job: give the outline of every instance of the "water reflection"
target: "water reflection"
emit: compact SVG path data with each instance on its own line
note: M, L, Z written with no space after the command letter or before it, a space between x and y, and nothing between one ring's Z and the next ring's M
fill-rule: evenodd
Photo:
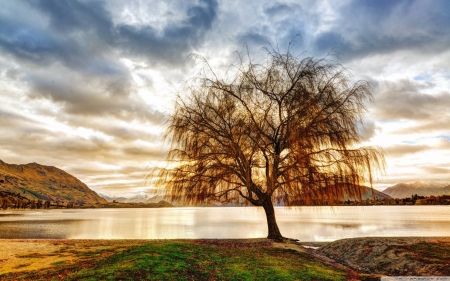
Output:
M0 233L0 238L3 239L66 239L70 236L67 230L71 229L75 229L81 224L82 220L58 220L54 221L50 220L43 220L33 221L27 220L29 221L14 221L0 222L0 229L3 229Z
M241 238L265 237L267 233L264 211L260 208L249 207L245 208L172 208L150 209L106 209L15 211L0 212L0 239L148 239ZM446 236L450 231L449 206L376 206L362 207L349 206L345 207L322 207L276 208L276 214L280 229L284 236L298 239L302 241L330 241L343 238L370 236Z

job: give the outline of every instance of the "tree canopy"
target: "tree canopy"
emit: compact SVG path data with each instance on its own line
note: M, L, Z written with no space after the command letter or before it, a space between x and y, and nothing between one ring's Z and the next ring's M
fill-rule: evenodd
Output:
M242 200L250 204L263 207L266 213L268 225L268 238L281 239L281 234L276 223L273 202L286 205L299 204L332 204L346 195L361 196L359 185L372 184L374 171L384 168L384 157L381 149L370 147L357 147L361 141L359 130L364 119L366 110L365 103L372 100L372 90L366 81L354 81L350 73L341 65L325 58L302 57L294 56L290 49L285 53L266 49L264 63L255 63L248 57L240 57L239 64L230 66L226 78L220 78L206 61L199 75L188 81L178 95L173 113L169 118L166 136L172 146L167 158L167 166L158 172L159 184L164 186L167 195L173 200L193 204L203 202L209 198L228 202Z

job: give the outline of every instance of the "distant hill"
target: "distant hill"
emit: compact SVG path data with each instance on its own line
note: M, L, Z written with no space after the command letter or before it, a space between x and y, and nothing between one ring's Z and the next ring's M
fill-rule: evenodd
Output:
M0 160L0 191L5 194L11 192L32 200L52 201L57 202L61 201L70 202L84 206L99 206L108 202L101 197L82 182L75 177L62 170L52 166L46 166L34 163L20 165L8 164Z
M417 194L419 196L428 196L432 195L436 196L445 195L450 195L450 183L428 183L419 181L414 183L400 183L393 186L389 187L382 192L387 194L394 198L406 198L410 197L414 194Z
M359 201L363 200L386 199L384 198L389 199L392 197L384 193L374 189L366 186L356 186L355 195L349 195L349 193L348 192L344 192L343 198L338 199L341 202L348 201L361 202ZM294 202L291 202L292 205L315 204L310 202L309 203L301 201L299 202ZM358 195L358 189L359 187L359 191L361 196ZM323 196L326 198L326 195ZM334 197L333 200L331 201L334 201Z

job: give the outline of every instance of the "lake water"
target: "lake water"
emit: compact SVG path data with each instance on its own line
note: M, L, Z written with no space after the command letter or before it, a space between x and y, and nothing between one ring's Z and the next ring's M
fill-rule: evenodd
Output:
M0 239L141 239L248 238L259 238L268 236L264 210L256 207L191 207L182 208L128 209L82 209L56 210L0 211ZM283 236L298 239L302 241L331 241L343 238L371 236L448 236L450 232L450 206L346 206L344 207L298 207L292 208L276 207L275 210L279 227Z

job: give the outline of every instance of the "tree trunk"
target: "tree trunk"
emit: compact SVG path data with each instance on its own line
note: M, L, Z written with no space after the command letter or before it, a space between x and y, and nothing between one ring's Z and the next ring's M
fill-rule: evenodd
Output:
M283 238L278 227L276 220L273 204L270 197L268 197L262 205L265 211L267 221L268 229L268 239L277 240L282 240Z

